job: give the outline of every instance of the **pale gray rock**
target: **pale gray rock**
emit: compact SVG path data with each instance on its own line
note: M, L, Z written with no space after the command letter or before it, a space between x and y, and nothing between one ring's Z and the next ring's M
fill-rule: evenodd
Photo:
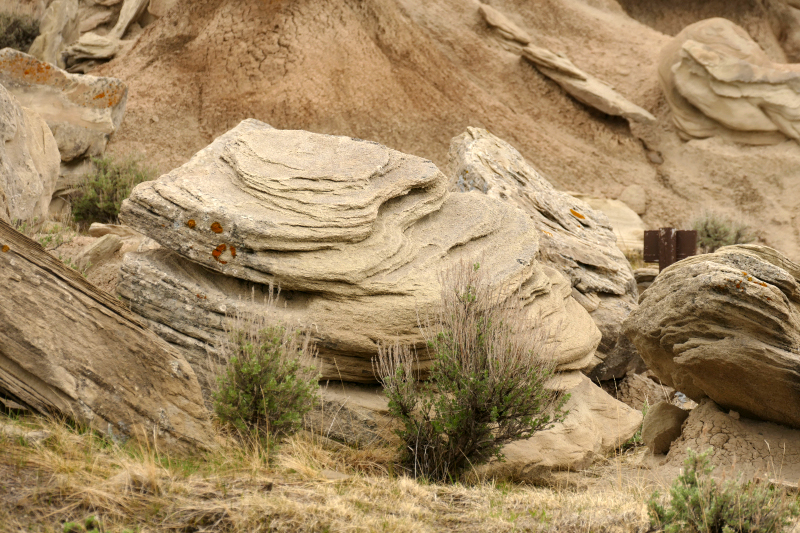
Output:
M567 277L576 291L575 298L590 313L604 336L591 367L598 370L590 374L591 378L606 379L624 376L630 362L635 361L635 350L619 333L622 322L635 305L637 295L632 270L622 251L617 246L617 240L607 217L578 198L557 190L509 144L482 129L469 127L466 132L452 140L450 150L450 173L456 188L462 191L476 190L505 203L518 207L528 215L537 229L540 242L540 258L542 262L555 268Z
M104 263L114 256L115 253L123 247L123 240L117 235L109 233L101 237L89 245L79 255L77 259L77 265L80 270L88 273L90 269L98 266Z
M77 40L80 34L79 29L79 0L54 0L49 5L42 16L39 29L40 33L33 42L29 50L30 54L40 60L64 68L62 53L68 46Z
M660 401L649 408L643 422L642 431L642 440L653 454L664 454L668 452L673 441L680 437L682 424L689 417L689 412L666 401Z
M531 42L531 37L523 30L511 21L502 13L496 9L486 4L480 4L479 11L488 25L492 27L500 33L503 37L520 43L524 45Z
M647 204L647 194L643 187L634 184L626 187L622 192L618 198L618 200L624 203L638 215L645 215Z
M40 413L60 413L114 439L137 438L158 440L159 449L189 450L214 446L210 422L196 377L191 367L179 353L149 330L114 298L90 284L79 274L50 255L38 244L0 220L0 394Z
M562 87L566 92L582 103L609 115L620 116L633 121L647 124L656 122L655 117L644 109L630 101L606 83L576 67L568 58L533 44L528 44L522 51L522 56L536 66L539 71Z
M35 218L43 220L47 213L58 175L59 158L56 143L44 120L32 110L21 107L17 100L0 84L0 219L10 222L15 220L29 221Z
M648 367L665 383L697 402L708 397L724 408L736 411L746 416L800 428L800 277L800 267L772 249L756 245L739 245L721 248L715 253L692 257L679 262L662 271L640 299L639 306L624 323L624 332L634 343Z
M574 194L576 197L584 201L593 209L606 215L615 234L617 247L625 253L643 253L645 225L639 215L625 203L619 200L592 197L578 194Z
M800 65L774 63L745 30L727 19L711 18L688 26L675 37L660 54L658 71L661 85L671 109L674 123L683 139L718 136L749 144L776 144L789 139L800 140Z
M113 224L105 224L96 222L91 224L87 232L89 236L99 238L109 234L117 236L123 239L132 239L136 240L145 238L142 234L126 226Z
M10 48L0 49L0 83L25 107L33 109L46 121L56 139L61 158L65 162L84 157L102 155L109 138L118 128L123 118L127 96L127 87L120 80L86 75L71 74L31 56Z
M647 267L645 268L641 268L634 270L634 275L640 296L653 282L659 273L659 269Z

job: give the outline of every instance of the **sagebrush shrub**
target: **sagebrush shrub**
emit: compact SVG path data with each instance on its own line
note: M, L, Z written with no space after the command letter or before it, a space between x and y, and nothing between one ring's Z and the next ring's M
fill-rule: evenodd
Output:
M39 23L34 17L27 14L0 12L0 49L9 47L26 53L35 39L39 34Z
M132 159L117 161L108 155L101 158L91 158L96 169L84 177L71 197L72 211L75 222L85 226L93 222L116 223L123 200L129 197L133 188L140 183L155 179L157 172Z
M711 449L699 455L690 449L683 471L670 488L670 501L668 507L662 506L658 491L653 494L647 503L652 525L670 533L773 533L781 531L791 523L793 517L800 516L800 507L796 498L792 498L783 491L761 483L750 482L746 484L730 481L721 484L709 476L714 469L710 464L709 457Z
M692 222L692 229L697 231L698 238L697 243L701 253L712 253L721 247L737 244L746 244L754 241L755 237L751 229L747 224L718 213L706 212Z
M291 434L299 428L305 415L312 407L319 390L318 380L319 374L312 362L314 348L307 333L300 330L289 330L283 325L266 325L255 319L255 324L250 323L232 330L226 348L229 360L218 380L218 389L212 394L215 413L221 421L231 425L244 434L256 434L270 438L280 438Z
M567 413L562 410L568 397L545 387L555 369L551 358L545 357L546 333L528 318L519 294L502 288L492 289L485 274L477 264L462 263L441 276L442 293L440 310L432 324L422 327L433 359L427 383L418 383L415 357L408 347L397 346L381 349L375 365L389 403L389 411L403 423L398 433L404 448L404 461L413 474L437 481L455 480L472 465L484 463L493 458L502 459L501 447L510 441L527 438L565 417Z

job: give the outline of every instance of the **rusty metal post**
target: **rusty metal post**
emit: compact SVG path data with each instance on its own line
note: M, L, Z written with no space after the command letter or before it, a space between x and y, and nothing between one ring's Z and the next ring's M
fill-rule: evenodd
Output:
M644 233L643 261L647 263L655 263L659 261L659 256L658 252L659 248L659 230L646 230Z
M677 260L681 260L693 256L697 254L697 230L678 230L676 236Z
M676 230L673 228L659 228L659 270L662 270L666 268L677 261Z

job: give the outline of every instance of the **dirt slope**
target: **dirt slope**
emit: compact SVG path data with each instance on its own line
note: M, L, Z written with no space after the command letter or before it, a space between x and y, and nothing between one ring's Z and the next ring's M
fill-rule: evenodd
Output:
M648 192L648 209L644 219L651 228L666 224L683 226L703 205L756 218L763 227L765 240L797 258L800 254L799 193L790 188L800 161L800 147L793 143L777 147L745 149L706 141L680 142L674 132L656 78L656 57L670 37L631 18L615 0L494 0L490 3L532 34L537 44L568 55L577 66L600 77L661 119L655 127L630 129L626 121L606 116L579 104L523 60L481 20L477 0L271 0L180 0L178 7L147 28L132 52L101 68L99 74L118 76L131 86L126 120L111 145L112 152L141 154L166 172L246 117L254 117L278 127L348 135L377 141L400 150L427 157L445 169L449 140L469 126L482 126L512 143L560 188L614 198L629 184L641 184ZM640 19L667 32L662 19Z

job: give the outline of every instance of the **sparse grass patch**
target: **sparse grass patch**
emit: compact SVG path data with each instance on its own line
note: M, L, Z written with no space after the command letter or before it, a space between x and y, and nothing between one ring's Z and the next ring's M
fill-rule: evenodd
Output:
M746 244L754 241L756 237L751 227L742 221L711 211L706 211L692 222L692 229L696 230L698 235L698 248L701 253L712 253L721 247L737 244Z

